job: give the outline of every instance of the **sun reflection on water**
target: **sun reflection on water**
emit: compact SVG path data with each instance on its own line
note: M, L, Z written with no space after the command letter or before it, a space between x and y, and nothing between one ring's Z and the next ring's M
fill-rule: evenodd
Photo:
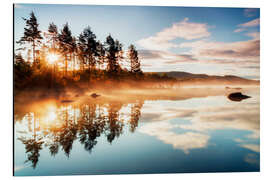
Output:
M40 148L47 148L53 157L61 151L69 158L73 148L73 143L77 140L86 151L91 152L100 141L100 137L104 137L110 145L121 137L128 133L140 133L147 136L151 136L155 138L161 143L169 145L174 149L182 152L187 155L191 153L193 149L205 149L213 147L211 132L217 132L223 130L245 132L245 134L237 137L232 137L231 141L236 143L238 148L243 148L249 150L249 154L245 156L244 161L254 163L258 159L259 147L259 95L254 94L251 98L245 101L235 103L230 101L223 95L213 96L201 98L197 97L186 100L153 100L130 98L109 101L100 99L95 101L91 99L73 101L69 103L62 103L56 100L44 100L23 105L15 104L16 111L15 116L15 120L16 138L24 144L27 149L28 159L36 167L40 154L39 155Z

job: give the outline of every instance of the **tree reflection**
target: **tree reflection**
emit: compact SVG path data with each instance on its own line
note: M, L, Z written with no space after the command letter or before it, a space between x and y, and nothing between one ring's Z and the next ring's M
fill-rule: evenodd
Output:
M36 122L37 120L35 116L31 116L33 117L31 119L27 114L27 116L26 118L29 123L28 128L30 133L30 137L22 137L18 138L25 146L25 151L27 155L27 160L24 162L31 162L34 169L36 168L39 159L40 153L40 151L44 142L42 139L44 138L42 137L38 137L38 134L37 136L36 132L38 129L36 125L37 124ZM33 125L33 134L32 131L32 127L31 129L32 121L34 122Z
M32 167L35 169L39 159L40 153L39 153L42 148L42 144L45 143L40 139L36 140L35 138L26 139L22 138L19 138L25 146L26 151L27 155L27 160L24 162L30 162L32 163Z
M97 142L96 138L100 136L102 133L104 129L105 123L105 116L99 110L99 115L97 118L96 111L96 104L84 105L81 109L81 117L79 121L79 139L82 145L83 143L84 145L85 150L91 153L92 149L97 143Z
M143 101L139 101L139 102L132 104L131 109L130 122L129 120L130 126L130 130L131 132L135 132L136 128L137 128L139 119L140 119L141 113L141 109L143 105Z
M57 142L53 142L55 143L52 143L49 147L50 152L52 156L54 156L58 153L59 149L59 144Z
M76 138L77 131L77 127L75 126L70 126L66 127L63 127L62 131L60 131L59 139L59 143L62 147L62 149L69 158L70 152L72 148L73 143Z
M135 132L141 113L141 109L143 105L144 101L137 101L129 106L120 102L110 102L106 104L102 103L86 103L77 105L71 104L61 104L57 105L54 119L48 119L48 114L52 114L52 112L28 112L18 121L26 123L27 130L26 134L22 134L18 139L25 145L25 149L27 156L26 162L31 162L33 168L36 168L40 156L40 152L44 147L48 148L51 156L55 156L61 149L67 157L69 157L75 140L78 139L80 143L84 146L84 149L90 153L97 144L100 136L104 135L110 144L123 133L124 125L128 126L131 133ZM130 111L121 112L121 108L126 107L130 107ZM122 114L130 116L128 118Z
M107 137L107 140L110 144L116 138L114 137L119 137L123 130L123 125L124 127L123 120L121 119L119 119L119 110L121 109L122 105L121 103L110 103L108 107L108 117L106 131L105 133Z

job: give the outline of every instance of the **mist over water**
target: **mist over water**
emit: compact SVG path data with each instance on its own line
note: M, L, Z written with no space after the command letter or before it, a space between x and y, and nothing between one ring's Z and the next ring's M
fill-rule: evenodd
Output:
M15 97L14 112L15 129L14 140L15 176L31 175L103 174L136 173L169 173L192 172L231 172L260 171L260 122L259 87L253 86L239 89L220 87L190 87L174 89L139 90L135 89L115 90L103 89L79 94L75 92L68 92L62 96L40 96L40 92L24 92ZM238 91L251 97L240 101L234 101L228 98L228 94ZM95 97L91 96L94 92L101 96Z

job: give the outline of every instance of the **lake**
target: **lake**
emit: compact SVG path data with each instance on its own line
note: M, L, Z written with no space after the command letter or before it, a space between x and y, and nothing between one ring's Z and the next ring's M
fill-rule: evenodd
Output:
M252 97L241 101L234 101L226 97L235 89L215 88L207 88L187 88L173 90L173 92L164 90L154 94L155 90L137 92L133 91L122 93L102 93L98 98L93 98L88 94L63 100L63 98L33 98L33 94L29 93L28 96L15 97L14 110L14 176L65 175L117 174L150 173L188 173L211 172L241 172L260 171L260 118L259 87L243 88L240 92Z

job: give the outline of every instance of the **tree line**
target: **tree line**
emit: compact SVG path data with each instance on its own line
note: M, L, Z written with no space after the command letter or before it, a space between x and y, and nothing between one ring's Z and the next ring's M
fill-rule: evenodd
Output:
M26 63L35 69L45 68L48 63L47 55L52 54L58 55L61 66L60 68L63 73L63 77L68 77L68 71L74 72L79 69L82 72L88 71L90 77L92 72L98 71L105 71L112 75L116 75L122 72L128 72L134 74L142 74L140 62L137 51L135 46L131 44L128 48L127 57L124 56L123 44L109 34L104 42L99 41L94 33L88 25L77 37L73 36L70 27L68 23L64 24L62 29L58 30L58 27L53 22L49 24L47 32L42 33L39 28L39 24L35 15L32 11L29 18L22 18L25 22L24 35L16 42L20 45L28 44L32 48L28 48L28 60L25 60L20 53L15 54L15 64L23 66L27 66ZM121 63L129 64L129 70L125 67L121 66ZM24 50L27 48L20 48L17 50ZM42 66L42 62L46 66ZM31 53L32 58L29 57ZM31 58L32 62L30 62Z
M38 87L47 86L55 88L57 85L62 87L67 85L69 83L74 85L77 81L82 82L88 82L88 87L90 82L93 84L98 81L104 83L102 80L114 80L131 79L142 80L152 82L158 82L172 80L174 79L155 73L143 73L138 52L133 44L129 45L126 55L124 55L123 44L109 34L106 38L104 42L98 41L96 36L89 26L86 26L83 30L77 37L72 34L69 23L64 24L60 31L58 28L53 22L49 24L46 32L42 32L39 28L39 24L33 11L32 11L29 18L22 18L25 22L25 26L23 36L16 42L21 46L16 50L27 50L27 59L24 59L21 53L15 53L14 69L15 89L21 89L24 87ZM50 62L50 56L57 56L57 62Z

